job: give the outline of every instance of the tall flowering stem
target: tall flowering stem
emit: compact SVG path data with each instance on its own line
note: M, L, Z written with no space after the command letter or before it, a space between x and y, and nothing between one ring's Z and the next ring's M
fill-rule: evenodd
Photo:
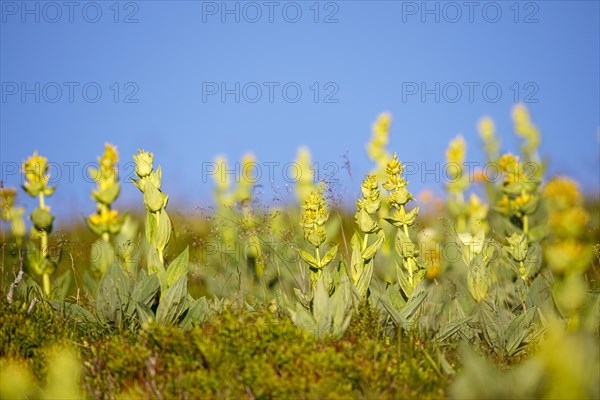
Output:
M304 236L314 250L314 256L303 249L298 250L301 257L309 266L311 283L314 291L316 283L321 274L322 269L326 266L330 264L337 254L338 245L333 246L322 256L321 249L327 238L326 231L324 226L328 219L329 215L326 209L326 204L322 192L318 191L312 191L304 202L301 224L304 231Z
M98 158L99 169L90 168L89 173L96 183L96 189L92 191L92 198L97 201L96 212L90 215L86 221L90 230L100 237L102 241L99 245L103 252L99 258L100 262L94 260L94 264L100 273L104 273L110 262L109 254L112 248L111 243L111 238L119 233L124 222L125 216L120 216L117 210L112 209L112 204L116 199L120 192L120 185L118 182L118 173L117 169L118 157L118 153L116 147L107 142L103 155Z
M413 196L407 189L408 182L403 178L404 168L399 161L395 153L393 157L387 164L386 169L386 182L381 186L389 192L388 200L390 207L390 211L394 211L392 216L384 219L394 226L398 228L396 235L396 251L402 258L402 269L397 265L398 278L402 289L406 298L410 297L412 293L425 274L426 267L418 261L419 252L416 244L412 242L409 233L409 229L416 221L418 215L419 207L417 206L408 212L406 209L406 204L413 200Z
M32 213L30 217L33 224L31 236L40 240L39 252L35 252L35 256L28 259L29 262L36 274L41 275L42 279L44 292L48 295L51 289L50 277L56 268L56 264L48 258L48 236L52 229L54 218L50 213L50 207L46 205L46 197L51 196L54 192L55 188L48 185L50 176L48 173L48 161L46 157L41 156L35 151L33 155L23 162L22 167L22 171L25 176L25 181L23 185L24 190L31 196L38 199L38 206Z
M357 210L355 214L355 222L359 230L352 236L352 253L350 275L352 282L357 289L360 298L366 298L373 271L373 260L377 252L383 243L385 236L378 222L378 213L381 207L380 189L376 174L366 175L361 187L362 198L357 201ZM375 235L376 239L370 244L370 237Z
M534 265L529 259L533 257L530 250L534 240L531 236L530 218L538 208L539 198L537 191L541 180L527 174L525 164L521 163L519 157L508 153L499 158L499 167L503 174L502 191L503 195L494 208L512 221L516 223L517 231L513 232L507 239L508 243L507 250L515 262L519 264L518 273L525 283L529 284L538 271L530 267Z
M454 218L456 222L456 228L458 232L467 232L467 207L465 202L464 193L467 189L469 185L469 179L468 174L464 173L464 164L466 152L466 143L463 137L460 135L451 141L446 153L446 159L448 164L446 169L449 172L450 178L446 185L449 192L449 197L447 202L447 206L450 213Z
M144 205L147 211L145 234L149 244L147 259L149 273L154 273L158 274L163 292L167 289L167 284L164 276L165 268L164 251L169 242L172 228L170 219L166 211L166 207L168 202L168 196L161 191L162 177L162 170L159 165L155 171L153 164L153 153L141 150L138 150L138 154L133 156L136 166L135 170L138 180L132 179L133 182L143 194Z

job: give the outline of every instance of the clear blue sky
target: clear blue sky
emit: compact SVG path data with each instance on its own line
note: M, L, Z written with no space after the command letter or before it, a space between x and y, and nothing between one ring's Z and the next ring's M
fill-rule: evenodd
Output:
M88 193L94 185L82 177L83 164L95 161L106 140L116 144L125 163L138 148L153 151L164 172L164 188L175 204L204 205L211 203L212 180L203 181L202 166L220 153L235 161L248 150L253 152L260 163L281 163L273 168L275 183L285 192L284 164L293 160L300 145L307 145L324 173L337 171L344 199L355 195L362 176L373 167L364 153L373 120L381 111L390 111L394 118L390 147L405 161L424 163L429 168L442 159L449 139L461 132L469 142L468 160L483 160L475 125L484 114L495 119L505 150L519 150L509 114L516 100L526 101L534 120L543 133L542 154L550 160L551 172L573 175L589 193L599 193L600 59L599 1L481 2L396 2L392 1L284 2L236 2L168 1L100 2L15 2L2 0L0 29L2 98L0 104L0 158L5 186L20 185L20 178L13 168L36 149L63 168L56 194L48 201L58 214L74 211L81 216L94 210ZM126 183L119 205L141 204L141 197L133 185ZM413 192L429 187L440 193L443 183L411 177ZM329 162L342 165L346 153L352 166L353 179L342 168L324 166ZM239 81L239 104L230 92L222 102L221 83L234 92ZM33 204L22 191L19 198L32 210ZM434 91L421 98L421 83ZM297 88L303 90L298 102L293 102ZM409 94L415 82L420 93ZM262 164L265 178L269 173L268 164ZM132 171L124 166L123 177ZM74 176L69 180L69 164Z

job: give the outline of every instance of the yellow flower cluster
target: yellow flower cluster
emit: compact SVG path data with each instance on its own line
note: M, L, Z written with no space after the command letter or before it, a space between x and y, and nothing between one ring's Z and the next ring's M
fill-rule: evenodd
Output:
M20 246L26 234L26 227L23 218L25 211L24 207L14 207L16 193L16 189L12 188L2 188L0 191L0 218L11 223L11 229L17 243Z
M299 148L295 162L300 174L296 183L296 196L299 204L303 204L306 199L312 191L318 189L314 183L314 174L312 170L311 159L311 155L309 149L306 147Z
M327 221L329 216L326 210L326 204L322 194L320 191L312 191L306 199L303 207L304 211L302 216L302 220L301 224L304 229L304 236L315 248L319 248L323 244L326 239L326 232L324 225Z
M0 208L1 210L0 215L2 219L8 221L10 218L10 212L14 205L14 201L16 194L16 190L13 188L2 188L0 191Z
M536 151L539 145L540 139L540 134L537 128L532 122L527 109L523 104L517 104L513 110L513 114L514 128L517 135L525 140L522 149L524 154L533 155Z
M108 240L110 235L118 234L124 222L124 216L120 216L117 210L111 209L111 205L116 199L120 192L120 185L118 182L118 177L117 164L119 159L116 147L112 144L106 143L104 149L104 153L98 159L99 169L90 168L89 172L97 184L96 190L92 190L92 198L97 201L97 209L96 213L90 215L87 220L89 229L100 236L103 236L104 240Z
M594 250L586 236L587 225L590 217L587 212L582 206L583 200L577 184L569 178L559 177L551 180L545 187L543 192L549 211L548 221L550 236L544 248L545 258L555 277L556 281L553 292L557 307L565 316L569 317L569 324L570 328L576 328L578 324L577 312L585 300L582 295L588 289L584 274L589 267L593 258Z
M393 158L387 163L385 171L386 173L386 179L382 186L385 189L390 192L388 200L391 208L399 209L413 199L412 194L407 189L407 182L403 177L404 167L398 160L396 153L395 152Z
M492 119L488 117L483 117L479 122L477 128L480 136L484 144L484 148L487 158L487 160L492 162L496 161L499 156L499 152L500 144L498 139L496 135L496 130L495 125Z
M576 206L581 199L581 194L578 185L572 180L565 177L552 179L545 187L543 192L545 196L554 208L561 210Z
M379 183L375 175L371 174L366 176L361 187L361 191L363 198L357 199L357 211L355 215L355 221L362 233L374 233L380 229L378 224L376 215L381 206Z
M519 156L516 156L511 153L506 153L500 157L498 161L498 165L500 170L503 174L504 178L504 184L508 184L518 182L522 182L526 177L522 166L519 161Z
M376 175L379 179L383 179L386 164L390 157L390 155L386 148L389 142L389 134L392 118L390 113L381 113L372 127L372 136L371 140L367 145L367 153L370 159L375 162L376 166L375 170L372 173Z
M50 177L48 173L48 162L47 158L39 155L36 150L22 165L22 170L25 176L25 182L23 186L27 193L34 197L38 196L41 192L45 197L51 195L54 191L54 187L47 186Z
M458 135L456 138L451 141L449 146L446 152L446 158L449 163L457 164L462 166L464 162L466 153L466 143L462 135Z
M118 161L118 153L116 147L106 142L104 154L99 159L99 173L95 178L96 182L98 182L98 190L104 190L114 186L117 181L117 172L116 165Z
M499 167L503 175L503 195L498 202L496 206L497 210L508 216L516 216L520 218L534 213L538 206L539 198L536 192L539 184L539 179L526 175L524 165L519 161L519 157L509 153L500 156L498 162Z

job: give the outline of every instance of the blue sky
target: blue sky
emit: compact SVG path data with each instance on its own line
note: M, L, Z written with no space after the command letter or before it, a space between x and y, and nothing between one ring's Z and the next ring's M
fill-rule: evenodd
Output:
M550 161L550 173L572 174L589 194L599 194L600 8L598 1L470 2L339 1L335 2L205 2L199 1L75 2L66 7L63 2L1 1L0 78L2 85L0 104L0 159L4 184L12 187L21 183L13 168L36 149L61 168L57 192L49 201L56 213L86 214L94 210L88 195L94 184L84 178L85 164L95 161L106 141L116 144L122 157L122 178L131 174L131 155L139 148L153 151L164 172L164 189L175 203L186 207L210 204L213 181L201 171L220 153L235 161L252 150L266 178L271 171L281 198L292 198L286 191L286 164L294 160L299 145L309 146L322 174L335 172L341 198L349 199L356 194L362 175L373 167L363 150L370 137L371 124L380 112L389 111L394 117L390 146L405 161L421 163L429 169L442 160L448 141L461 132L469 143L468 160L483 161L475 123L486 114L495 120L505 150L517 151L519 144L512 131L510 112L516 101L525 101L543 135L541 153ZM132 184L124 183L120 206L141 206L141 196ZM410 183L414 193L427 187L442 194L443 182L414 176ZM351 163L352 178L343 167L345 154ZM33 209L33 204L23 192L19 199ZM267 203L273 191L265 189ZM271 185L265 178L260 183L267 188ZM423 98L421 88L430 90Z

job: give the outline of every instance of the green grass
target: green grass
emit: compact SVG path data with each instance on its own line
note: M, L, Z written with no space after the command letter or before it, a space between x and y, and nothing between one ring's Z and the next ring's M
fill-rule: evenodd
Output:
M81 325L57 315L47 304L39 303L27 314L28 306L17 302L9 305L3 296L0 306L0 358L22 359L42 383L49 367L46 350L54 344L69 344L78 351L82 370L82 387L90 398L136 397L145 398L409 398L444 398L451 379L440 374L433 344L418 340L409 335L398 336L384 332L375 309L363 306L343 339L320 341L301 331L284 316L265 308L249 311L230 304L203 324L186 331L175 327L151 325L134 334L128 332L110 333L89 324ZM449 351L447 358L456 361L455 352Z

